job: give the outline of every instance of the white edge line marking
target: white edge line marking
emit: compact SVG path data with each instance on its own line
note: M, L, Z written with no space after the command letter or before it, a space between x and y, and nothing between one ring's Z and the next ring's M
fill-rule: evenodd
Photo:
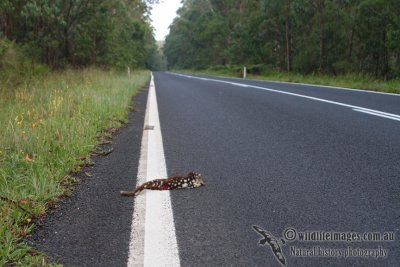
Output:
M353 108L354 111L360 112L368 114L377 116L390 119L398 121L400 121L400 116L398 116L384 115L378 112L374 112L361 109L357 109Z
M369 93L387 95L397 96L400 97L400 94L384 92L375 91L366 89L360 89L344 87L340 87L329 85L308 84L306 83L287 82L281 81L268 80L252 79L248 79L248 81L267 82L277 83L284 84L289 84L305 86L315 87L332 88L330 89L346 90L363 93ZM243 78L220 76L217 75L216 77L223 79L232 79L239 80L243 81ZM166 73L175 74L180 74L178 73L168 72Z
M175 73L171 73L171 74L184 77L190 78L201 79L201 80L217 82L221 83L230 84L236 86L253 88L258 89L289 95L295 96L299 97L313 100L337 105L345 107L351 108L355 111L366 113L398 121L400 121L400 115L389 113L371 109L365 108L358 106L346 104L340 102L332 101L315 97L308 96L279 90L263 87L232 82L220 80L192 76Z
M173 218L172 208L169 191L149 191L143 192L135 197L135 208L133 217L131 239L129 248L128 266L180 266L179 254ZM154 125L154 129L143 132L142 144L139 165L138 176L145 174L146 179L138 179L138 183L158 178L167 177L167 172L164 154L158 111L154 80L152 75L149 89L147 106L146 111L145 125ZM139 204L142 211L136 214L136 208Z

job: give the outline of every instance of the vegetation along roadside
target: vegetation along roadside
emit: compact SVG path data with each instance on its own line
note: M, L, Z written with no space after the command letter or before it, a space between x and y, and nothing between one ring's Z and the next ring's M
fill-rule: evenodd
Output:
M90 68L83 70L67 70L49 73L14 85L6 85L3 78L0 90L0 184L0 266L10 265L25 266L29 265L40 266L44 264L44 256L28 247L20 240L32 231L35 219L42 217L47 209L56 203L58 198L68 194L74 179L67 174L79 170L80 166L90 163L90 153L109 133L108 129L120 127L127 119L127 115L132 104L131 99L134 94L145 85L149 77L149 71L135 71L129 76L124 72L111 71Z
M299 83L319 85L340 87L380 92L400 94L400 80L396 78L387 80L364 74L344 74L335 76L333 75L317 73L309 74L304 74L288 72L259 71L259 66L255 66L256 71L253 70L251 65L247 72L246 79L264 80ZM243 77L243 67L239 66L233 67L225 67L219 67L200 70L187 69L183 70L178 70L176 71L184 73L201 74L241 78Z

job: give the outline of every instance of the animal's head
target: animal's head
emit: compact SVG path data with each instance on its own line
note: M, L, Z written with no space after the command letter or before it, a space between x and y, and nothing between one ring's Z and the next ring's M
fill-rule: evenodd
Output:
M205 185L205 184L202 178L200 173L193 172L189 172L188 177L192 179L193 181L193 186L195 187L199 187Z

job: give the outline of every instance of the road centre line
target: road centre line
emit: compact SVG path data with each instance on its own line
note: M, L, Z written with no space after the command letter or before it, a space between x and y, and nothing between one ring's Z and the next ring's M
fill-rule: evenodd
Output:
M169 190L161 191L146 190L135 197L135 203L131 231L131 238L129 247L128 266L180 266L180 262L170 197ZM153 74L151 76L145 118L139 163L137 184L154 179L167 177L167 172L162 139ZM155 127L151 130L145 130L145 125L151 125Z
M332 101L320 98L303 95L274 89L258 86L252 85L248 85L241 83L232 82L221 80L206 78L187 75L175 73L171 73L171 74L188 78L194 79L198 79L206 81L210 81L215 82L229 84L236 86L254 88L282 94L290 95L322 102L336 105L350 108L354 111L360 112L381 117L393 120L400 121L400 115L389 113L357 106L334 101Z

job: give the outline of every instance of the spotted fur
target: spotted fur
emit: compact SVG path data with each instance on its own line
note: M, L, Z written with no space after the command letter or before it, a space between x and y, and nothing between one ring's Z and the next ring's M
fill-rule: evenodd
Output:
M189 172L186 176L174 176L169 178L163 179L157 179L143 183L143 184L131 191L120 191L121 196L134 196L138 193L145 189L154 190L168 190L184 188L194 188L199 187L204 185L203 178L202 180L201 174L193 172Z

